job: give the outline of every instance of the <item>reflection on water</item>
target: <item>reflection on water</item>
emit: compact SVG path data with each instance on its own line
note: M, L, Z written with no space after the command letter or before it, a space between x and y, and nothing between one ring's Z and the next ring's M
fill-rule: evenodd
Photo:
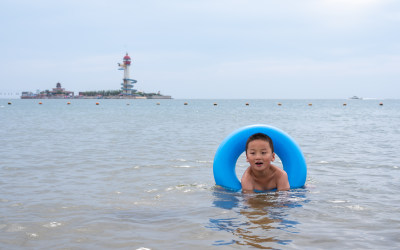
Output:
M232 192L216 186L213 193L214 197L213 206L226 210L233 211L233 213L223 213L228 217L220 218L210 218L210 229L229 232L233 234L233 239L215 241L213 245L226 245L235 244L254 247L261 249L272 249L275 244L281 245L285 245L291 242L290 238L285 240L290 234L297 233L296 229L297 221L290 219L291 210L300 207L307 202L305 189L298 189L287 192L272 192L252 194L244 194L236 192Z

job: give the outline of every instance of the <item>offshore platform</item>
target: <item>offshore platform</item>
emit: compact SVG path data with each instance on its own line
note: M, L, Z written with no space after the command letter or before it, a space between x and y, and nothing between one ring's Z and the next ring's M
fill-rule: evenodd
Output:
M137 81L133 79L130 79L129 74L129 68L131 64L131 59L128 54L127 52L126 54L123 58L123 63L118 63L119 68L120 66L119 70L124 70L124 74L123 83L121 83L122 87L121 86L123 96L131 96L138 90L134 89L133 88L135 83L137 83Z

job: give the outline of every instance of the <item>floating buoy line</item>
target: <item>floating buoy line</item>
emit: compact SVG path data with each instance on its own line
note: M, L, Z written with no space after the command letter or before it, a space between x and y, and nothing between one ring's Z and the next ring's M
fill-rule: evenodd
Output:
M342 107L349 106L348 103L342 103ZM310 102L311 103L307 103L307 106L312 107L310 106L314 106L314 104ZM213 106L217 106L220 105L216 102L212 103ZM246 106L250 106L250 104L251 103L247 102L243 104ZM279 102L276 104L279 106L283 106L283 103ZM384 105L383 102L379 102L378 104L379 106L383 106ZM190 104L188 102L185 102L182 104L186 106ZM12 102L10 101L7 102L8 105L12 105ZM41 101L39 101L38 104L41 105L44 103ZM71 102L69 101L65 104L70 105L71 105ZM154 104L159 105L161 105L161 103L159 102L158 102ZM126 103L126 106L130 106L131 105L130 103ZM100 105L100 103L98 102L96 102L95 105Z

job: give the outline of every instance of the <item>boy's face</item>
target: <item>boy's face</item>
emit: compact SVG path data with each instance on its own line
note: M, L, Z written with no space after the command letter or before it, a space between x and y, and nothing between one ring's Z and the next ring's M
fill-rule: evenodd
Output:
M264 170L270 167L270 163L275 160L275 155L272 151L268 142L263 140L253 140L255 141L251 141L248 145L248 148L246 152L246 156L247 160L252 168L259 171Z

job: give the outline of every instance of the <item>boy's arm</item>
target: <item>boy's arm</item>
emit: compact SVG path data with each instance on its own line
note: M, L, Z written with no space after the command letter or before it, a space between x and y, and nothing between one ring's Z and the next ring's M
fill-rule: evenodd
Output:
M281 171L279 175L277 181L277 190L280 191L288 191L290 189L290 185L289 185L287 173L285 171Z
M243 176L241 180L242 190L243 193L254 193L254 186L250 176L249 175L247 171L246 171Z

